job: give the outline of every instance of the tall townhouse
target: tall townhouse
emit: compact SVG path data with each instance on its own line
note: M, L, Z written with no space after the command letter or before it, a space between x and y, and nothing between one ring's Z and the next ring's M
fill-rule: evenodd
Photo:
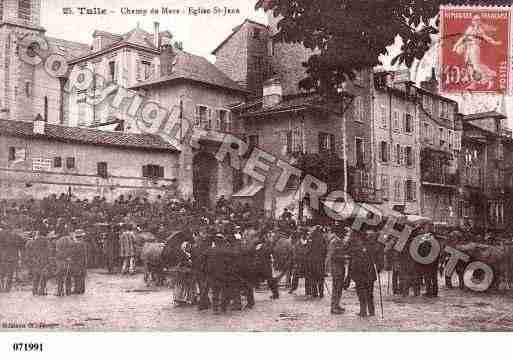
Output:
M420 160L421 195L420 200L421 214L433 219L433 221L453 226L459 225L458 207L459 191L459 183L458 158L461 146L461 131L457 124L458 104L454 101L438 94L438 82L433 73L431 78L422 82L418 92Z
M394 72L377 72L375 77L373 132L374 136L376 168L376 181L382 200L384 209L393 210L400 212L416 214L420 213L419 198L420 189L419 162L420 149L418 145L419 121L419 116L417 104L417 90L413 83L409 82L408 76L404 77L404 73Z
M92 97L100 95L105 87L112 83L119 85L124 88L128 88L142 82L158 78L161 71L161 60L162 47L171 44L172 35L167 31L159 31L159 24L155 21L153 34L138 27L124 34L115 34L98 30L93 33L93 39L90 51L83 55L70 60L69 64L72 69L88 69L97 75L92 87L88 90L76 90L69 95L69 105L65 110L66 124L70 126L88 127L119 123L122 130L132 132L138 131L132 120L127 114L127 108L123 106L117 109L109 105L110 101L104 101L98 105L91 105L87 103L87 95Z
M505 210L505 201L510 205L509 201L511 177L511 136L503 131L502 122L506 117L502 114L492 111L493 112L478 113L462 116L463 137L460 158L462 196L460 205L461 211L462 224L477 231L502 230L506 227L505 216L509 215ZM505 142L507 150L503 150Z

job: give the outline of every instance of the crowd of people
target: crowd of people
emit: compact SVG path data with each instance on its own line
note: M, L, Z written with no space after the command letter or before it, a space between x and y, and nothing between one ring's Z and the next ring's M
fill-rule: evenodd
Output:
M144 242L165 243L178 231L186 233L178 245L172 268L165 268L174 274L174 302L178 305L197 305L200 310L213 308L215 312L226 311L229 305L236 310L242 309L242 298L246 296L246 306L250 308L254 305L253 288L265 280L274 300L279 298L278 281L283 278L292 295L299 287L299 280L304 279L305 295L315 298L324 298L326 285L325 279L327 271L332 275L331 314L343 314L345 309L339 306L343 290L354 282L360 305L359 315L363 317L375 315L374 288L380 272L387 266L393 271L393 294L408 295L412 287L415 295L420 294L420 286L425 285L428 296L437 296L438 283L431 270L424 273L410 267L399 257L385 255L383 246L376 241L376 230L352 230L350 223L334 222L329 225L300 225L286 209L278 220L267 219L248 205L232 204L222 196L213 209L202 207L193 201L158 198L153 203L144 198L122 196L111 204L99 196L90 201L75 199L63 194L51 196L40 201L0 202L0 290L9 291L20 272L20 261L27 270L33 285L33 295L47 295L47 279L54 276L57 284L56 295L84 294L87 268L104 267L110 273L135 274L137 264L142 264L140 256ZM204 255L214 248L218 251L238 249L237 253L245 253L240 248L248 248L248 243L252 243L251 262L256 269L255 282L248 285L239 283L240 273L231 273L228 281L221 275L217 279L220 255ZM416 234L427 233L433 229L419 229ZM273 276L277 271L284 276ZM238 284L229 286L230 281Z

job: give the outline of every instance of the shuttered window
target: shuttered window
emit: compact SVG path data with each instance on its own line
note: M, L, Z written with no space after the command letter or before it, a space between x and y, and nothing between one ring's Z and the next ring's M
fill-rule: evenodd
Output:
M148 178L164 178L165 175L163 166L155 165L146 165L142 167L143 177Z
M108 176L108 166L106 162L98 162L97 165L97 175L102 178L107 178Z

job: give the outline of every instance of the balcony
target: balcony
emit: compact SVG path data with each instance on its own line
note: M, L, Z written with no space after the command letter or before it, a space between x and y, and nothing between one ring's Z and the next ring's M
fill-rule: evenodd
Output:
M457 186L459 182L459 173L450 174L445 172L444 169L431 169L433 170L423 172L421 178L423 185L427 185L432 184L432 185L451 186Z
M352 180L350 182L350 188L349 192L353 199L357 202L364 202L379 203L383 202L383 191L376 189L371 178L371 173L365 170L356 169L352 176Z
M481 168L473 167L468 167L464 169L464 170L462 178L462 184L465 186L471 187L478 188L482 189L483 187L484 182L483 177L483 171Z
M421 180L423 185L429 185L445 187L456 187L459 183L459 172L451 173L450 169L454 159L452 155L442 152L426 148L421 151Z

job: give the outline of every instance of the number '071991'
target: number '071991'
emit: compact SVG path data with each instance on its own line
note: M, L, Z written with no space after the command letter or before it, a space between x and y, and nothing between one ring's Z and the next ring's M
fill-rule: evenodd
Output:
M42 352L43 350L43 344L41 343L13 343L12 346L13 351L35 352Z

